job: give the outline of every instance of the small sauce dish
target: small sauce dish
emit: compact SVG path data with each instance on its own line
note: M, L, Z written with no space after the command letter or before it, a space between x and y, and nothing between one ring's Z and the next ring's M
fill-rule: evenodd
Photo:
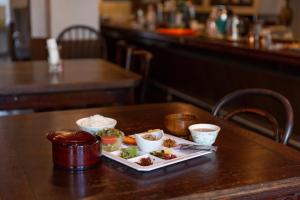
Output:
M164 134L162 130L158 129L154 130L150 130L146 132L137 134L135 134L136 141L138 146L141 151L146 152L150 152L155 151L161 148Z

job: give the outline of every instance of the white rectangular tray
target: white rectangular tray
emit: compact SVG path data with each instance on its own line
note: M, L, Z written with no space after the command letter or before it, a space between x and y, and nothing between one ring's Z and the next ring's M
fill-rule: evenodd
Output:
M139 171L150 171L170 165L190 159L201 156L211 153L211 151L199 151L190 153L173 149L171 148L174 153L174 154L178 157L170 160L164 160L149 154L141 151L139 152L139 156L129 159L125 159L120 157L120 150L111 152L103 151L102 154L107 157L125 165ZM163 140L170 138L171 139L175 140L177 144L198 144L193 142L177 137L167 134L164 134ZM152 165L146 166L142 166L136 163L137 162L143 157L150 157L153 163ZM121 148L125 148L129 147L129 145L122 144Z

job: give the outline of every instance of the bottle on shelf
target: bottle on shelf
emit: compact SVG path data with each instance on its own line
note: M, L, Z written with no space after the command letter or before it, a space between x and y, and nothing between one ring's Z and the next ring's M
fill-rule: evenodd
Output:
M147 29L149 30L153 30L151 31L155 30L156 26L156 13L153 5L151 4L147 6L146 21Z

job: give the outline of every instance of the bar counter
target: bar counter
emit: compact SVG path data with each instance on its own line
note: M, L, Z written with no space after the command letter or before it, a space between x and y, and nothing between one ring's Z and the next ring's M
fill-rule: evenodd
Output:
M252 45L244 38L239 41L232 41L225 39L210 38L202 35L198 36L174 36L165 34L161 34L155 31L150 31L143 29L136 28L132 25L128 24L124 24L102 23L102 31L104 35L108 36L112 36L116 38L123 37L123 39L127 38L136 39L142 39L155 42L159 42L168 43L168 45L174 44L189 47L211 51L218 53L227 54L234 56L244 56L250 59L265 60L271 60L278 63L279 62L287 64L295 65L299 66L300 58L300 49L296 50L291 49L289 50L285 49L279 50L270 50L260 47L256 47Z
M101 31L107 40L108 44L108 55L111 55L110 60L115 60L117 46L117 42L124 39L129 45L133 45L150 51L153 55L149 79L165 93L164 100L184 100L210 110L213 105L225 95L237 89L250 88L265 88L277 91L288 98L290 100L295 112L295 123L300 119L300 50L270 50L262 48L254 48L247 42L234 42L226 40L216 39L211 39L206 37L186 36L172 36L144 30L135 29L128 25L124 24L102 23L101 27ZM273 112L282 126L285 121L284 114L279 104L275 104L270 101L259 101L259 106L267 106L272 114ZM297 133L300 129L299 123L296 123L292 137L297 137Z

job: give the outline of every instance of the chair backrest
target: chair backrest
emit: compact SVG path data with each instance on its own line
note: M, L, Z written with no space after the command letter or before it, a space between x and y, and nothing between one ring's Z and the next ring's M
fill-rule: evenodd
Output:
M15 24L16 23L12 22L9 24L8 35L8 42L9 54L12 61L16 61L18 60L16 54L15 40L14 36L15 30Z
M106 44L104 38L100 35L98 31L91 27L84 25L76 25L65 28L57 37L57 41L61 49L61 57L64 58L106 58Z
M128 49L127 47L126 64L126 70L129 70L134 72L142 76L141 84L140 85L137 93L139 93L138 98L138 102L140 103L144 103L147 85L149 72L151 60L152 60L152 53L149 52L145 50L140 49L133 47L129 47Z
M127 61L127 57L128 43L124 40L119 40L116 44L116 48L115 61L118 65L125 68Z
M231 118L236 115L243 113L252 113L257 114L267 119L271 124L275 135L276 141L286 144L290 138L294 122L294 116L292 107L288 99L282 95L274 91L266 89L256 88L251 88L247 89L238 90L228 94L221 99L213 108L212 113L214 116L218 116L221 109L224 105L240 97L248 95L259 95L271 97L271 98L276 100L282 104L284 108L286 117L286 122L283 134L280 133L277 120L268 112L264 110L257 108L243 108L232 111L226 114L222 117L226 120Z

